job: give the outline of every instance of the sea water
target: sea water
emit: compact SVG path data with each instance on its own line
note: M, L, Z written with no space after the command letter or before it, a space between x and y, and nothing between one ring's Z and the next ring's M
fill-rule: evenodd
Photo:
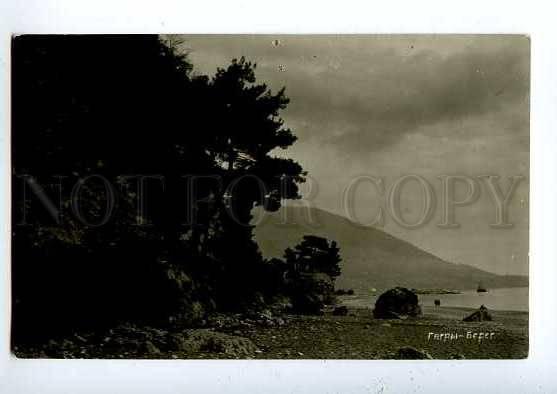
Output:
M441 300L441 306L462 307L477 308L481 305L485 305L488 309L495 310L522 311L529 311L528 296L528 287L518 287L516 288L509 288L491 289L485 293L479 293L474 290L469 290L463 291L459 294L419 294L419 303L424 306L434 306L434 300ZM363 307L372 308L379 294L373 294L357 294L350 296L343 297L343 303L348 306Z
M439 299L442 306L468 307L477 308L481 305L485 305L488 309L495 310L529 311L528 296L528 287L518 287L516 288L509 288L491 289L487 292L483 293L479 293L474 290L464 291L460 294L422 295L418 295L421 304L433 306L435 299Z

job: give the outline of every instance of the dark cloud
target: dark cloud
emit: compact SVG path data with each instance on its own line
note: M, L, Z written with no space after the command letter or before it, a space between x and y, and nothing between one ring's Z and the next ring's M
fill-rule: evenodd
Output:
M528 88L528 57L521 48L512 46L488 53L481 51L460 53L444 58L432 51L422 51L413 56L402 59L393 54L384 55L380 76L376 76L362 65L337 73L330 72L322 76L323 80L317 81L297 80L291 90L293 97L299 98L299 102L293 101L291 111L288 116L311 125L313 136L321 134L320 139L350 154L380 150L397 141L402 135L412 132L422 126L449 120L456 121L494 111L522 102L527 106ZM521 112L527 117L527 107Z
M285 86L292 101L284 116L302 142L308 142L334 146L340 154L355 154L381 150L395 143L404 135L425 126L448 120L458 120L500 110L509 106L522 105L521 116L514 121L523 125L528 119L529 43L527 38L520 36L321 36L306 37L280 36L278 46L271 36L188 37L186 43L191 49L194 60L203 71L210 72L232 59L243 55L258 63L258 75L276 89Z
M312 201L317 206L343 215L342 202L344 188L359 174L383 176L387 186L403 174L414 173L423 176L438 190L438 175L449 173L476 175L489 173L501 175L501 180L511 175L529 175L529 41L523 36L390 36L187 36L186 45L192 50L191 57L199 72L211 74L232 59L243 55L258 63L257 76L275 90L285 86L291 102L283 116L300 140L286 151L276 152L298 160L313 178L311 189L317 190ZM461 212L462 227L457 232L440 230L436 225L440 211L431 223L418 231L406 230L387 219L385 230L450 261L462 262L498 273L527 273L528 227L528 204L528 183L524 182L511 204L517 226L507 231L495 231L485 224L492 213L493 205L486 193L478 203ZM376 193L363 185L355 209L359 218L366 220L376 216ZM422 201L419 193L409 193L404 207L420 212ZM280 45L272 45L275 39L280 39Z

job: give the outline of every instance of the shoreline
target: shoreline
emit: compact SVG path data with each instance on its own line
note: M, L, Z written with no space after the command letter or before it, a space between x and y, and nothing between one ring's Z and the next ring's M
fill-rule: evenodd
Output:
M442 307L455 307L476 309L483 304L491 311L504 311L529 312L529 287L514 287L512 288L503 288L493 289L487 293L478 293L474 290L464 290L457 294L453 293L437 294L417 294L419 303L422 307L427 306L434 306L434 301L439 300ZM352 296L347 296L343 295L338 297L338 302L349 307L356 308L373 308L374 303L381 293L379 292L373 293L361 291Z
M459 310L465 312L469 312L471 313L477 310L479 308L460 306L441 306L437 307L428 305L425 306L420 303L419 305L425 310L429 310L433 311L438 310ZM529 311L519 310L503 309L505 310L493 309L488 308L490 312L495 312L502 313L523 314L527 316L529 315ZM372 311L374 306L367 307L361 306L355 306L349 305L351 306L347 306L352 310L361 310ZM339 304L344 305L341 301Z
M319 316L311 315L286 315L274 318L282 320L281 324L263 322L231 324L195 329L169 330L146 327L135 327L127 331L117 328L106 333L96 333L90 336L81 333L41 347L20 347L14 351L16 357L29 358L40 358L183 359L355 359L365 360L397 359L397 351L409 347L434 359L520 359L528 357L528 313L520 311L490 311L494 321L472 322L462 322L463 318L473 312L475 308L425 306L421 317L402 320L387 320L373 319L370 308L349 308L346 316L336 316L329 312ZM49 349L62 349L61 353L49 353ZM206 341L201 346L195 341Z
M400 348L411 347L428 354L433 359L525 359L528 354L528 312L518 311L489 311L493 316L493 321L476 322L463 322L462 319L477 309L461 307L437 307L424 306L421 318L398 320L380 320L371 318L371 308L349 308L348 316L333 316L329 314L318 317L300 316L293 323L294 327L292 339L284 338L255 358L295 358L321 359L326 358L351 359L390 359ZM252 336L256 344L265 344L268 338L278 337L275 332L267 333L263 331ZM487 333L490 339L484 339ZM293 346L295 351L288 351Z

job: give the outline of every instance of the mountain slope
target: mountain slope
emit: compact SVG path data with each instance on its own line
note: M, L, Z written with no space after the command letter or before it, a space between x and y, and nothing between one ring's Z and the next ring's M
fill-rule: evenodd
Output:
M468 289L475 288L479 282L489 288L528 286L528 278L524 276L502 276L475 268L467 265L450 263L422 250L415 246L375 228L359 226L344 218L322 210L311 208L309 212L312 220L308 220L308 210L304 208L287 207L276 213L266 214L265 219L256 226L255 235L265 257L282 257L285 248L296 245L305 234L317 235L336 241L340 247L343 260L341 264L342 273L337 282L340 288L368 289L373 288L381 290L398 285L408 287L421 288Z

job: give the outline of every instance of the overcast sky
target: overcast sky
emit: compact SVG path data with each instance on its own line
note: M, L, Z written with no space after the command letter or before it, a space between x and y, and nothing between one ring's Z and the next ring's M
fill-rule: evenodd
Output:
M184 36L183 50L188 50L196 72L210 75L233 59L242 56L257 63L257 77L275 91L284 86L292 102L282 116L299 139L285 154L299 161L318 185L315 206L344 215L342 193L358 175L383 176L387 188L402 175L417 174L428 180L437 196L438 202L432 219L426 226L412 230L404 229L387 215L383 229L449 261L468 264L502 274L528 274L528 228L529 116L529 39L519 36ZM494 216L494 208L486 188L482 187L478 201L470 206L457 208L456 215L461 228L449 230L437 227L441 220L441 182L437 177L442 174L476 176L489 174L500 175L502 191L508 187L506 176L524 175L510 206L510 219L514 224L513 229L494 229L489 226ZM372 186L361 184L355 202L355 212L360 223L369 222L375 215L382 201ZM421 213L421 196L417 183L407 183L401 199L403 217L409 222L415 221ZM458 192L465 192L462 184Z

